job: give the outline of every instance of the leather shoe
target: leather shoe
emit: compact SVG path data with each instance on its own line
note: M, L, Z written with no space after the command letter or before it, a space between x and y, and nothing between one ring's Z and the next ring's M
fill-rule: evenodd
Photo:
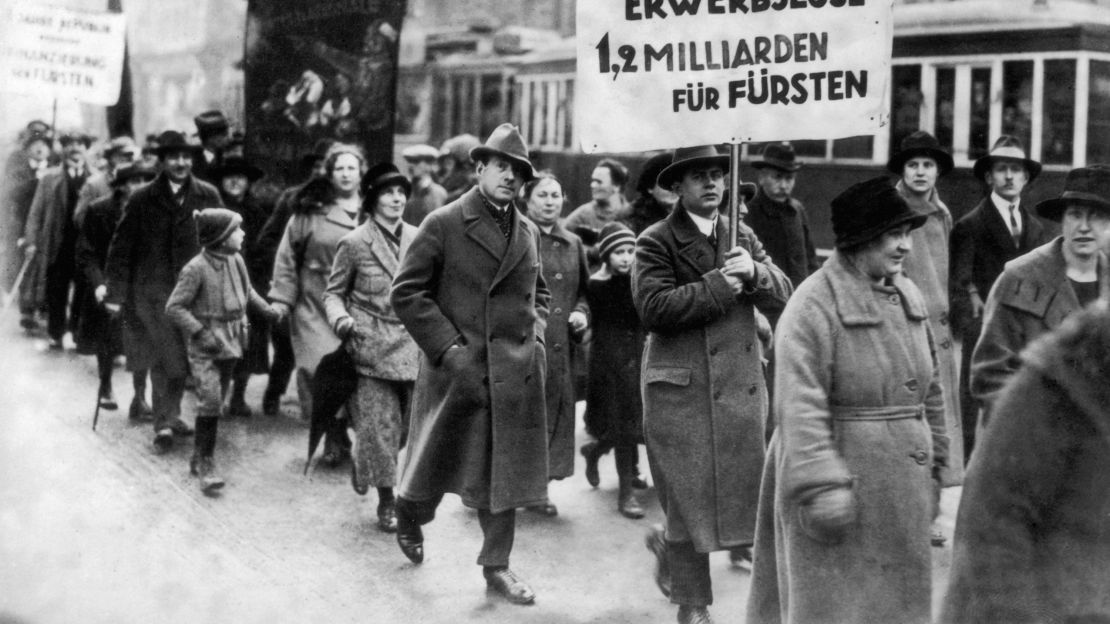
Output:
M946 544L947 539L943 531L937 528L931 529L930 538L930 542L933 547L942 547Z
M241 400L233 400L229 405L227 411L227 415L231 417L250 418L252 415L252 411L245 401Z
M548 517L556 517L558 514L558 509L554 504L548 501L540 504L532 505L526 507L526 510L541 515Z
M423 535L419 523L409 517L405 510L404 505L395 505L394 509L396 526L396 535L398 544L401 550L409 560L415 564L421 564L424 558L423 543Z
M164 453L169 451L173 446L174 441L173 434L173 430L169 428L164 428L157 431L153 442L157 453Z
M118 409L118 404L111 389L102 389L99 394L99 405L101 409L110 410L114 410Z
M678 624L713 624L713 620L709 614L707 607L701 606L680 605L678 611L677 618Z
M394 500L380 502L377 508L378 527L382 532L391 533L398 531L398 525L397 521Z
M669 599L671 592L671 580L664 536L665 532L662 526L656 525L649 530L645 538L645 544L648 549L656 558L656 567L654 575L655 583L663 595Z
M494 591L512 603L524 605L533 603L535 599L535 594L529 585L518 577L507 567L486 567L483 571L488 590Z
M580 449L580 453L586 460L585 475L588 483L593 487L598 487L599 483L598 463L599 457L599 445L595 442L591 442L583 445Z
M750 546L741 546L729 548L729 558L732 566L740 569L752 571L752 551Z
M194 434L194 429L182 420L180 419L176 419L171 423L169 427L172 431L175 434L183 436L189 436Z
M280 395L274 395L267 391L264 395L262 401L262 411L264 415L271 417L279 416L280 408Z

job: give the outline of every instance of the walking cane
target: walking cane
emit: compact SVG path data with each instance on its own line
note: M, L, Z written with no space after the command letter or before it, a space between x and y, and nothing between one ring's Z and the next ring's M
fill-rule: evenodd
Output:
M94 410L94 414L92 424L92 430L95 432L98 421L101 405L99 388L98 387L96 401L96 406Z

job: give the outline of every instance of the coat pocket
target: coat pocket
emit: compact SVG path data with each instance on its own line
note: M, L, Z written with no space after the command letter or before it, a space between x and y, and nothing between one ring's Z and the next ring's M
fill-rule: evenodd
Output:
M391 284L391 278L383 271L377 267L369 267L367 268L360 268L356 276L355 284L355 288L358 293L372 295L380 295L389 291Z
M646 369L643 374L643 380L644 384L663 383L678 386L689 386L691 378L691 370L687 367L652 367Z

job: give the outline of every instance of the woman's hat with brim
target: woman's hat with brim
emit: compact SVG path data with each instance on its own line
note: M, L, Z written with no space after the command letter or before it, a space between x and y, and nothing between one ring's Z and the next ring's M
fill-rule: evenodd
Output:
M832 224L836 249L847 249L869 242L892 228L908 223L914 228L922 226L929 217L917 213L912 209L886 176L882 176L853 185L832 200L831 205Z
M1028 173L1029 183L1038 176L1042 169L1041 163L1028 158L1022 143L1019 138L1009 135L1003 135L998 138L988 154L976 160L973 166L973 175L981 181L991 169L995 162L1002 161L1018 162L1024 166Z
M717 166L727 173L730 169L730 156L720 153L712 146L701 146L681 148L674 151L671 163L658 174L657 182L659 187L670 190L674 184L680 181L685 173L690 169ZM756 195L756 186L751 183L741 183L741 194L746 201L750 201Z
M887 165L889 171L901 176L906 162L913 158L922 156L931 158L936 162L940 175L944 175L953 169L954 163L952 156L941 148L938 140L928 132L922 131L917 131L902 139L899 151L892 156Z
M259 168L253 165L243 158L235 156L225 158L218 164L210 170L210 178L218 180L233 175L243 175L247 177L249 181L253 183L264 176L264 172Z
M469 154L471 159L476 162L483 161L494 155L502 157L519 166L526 182L537 175L529 158L528 149L517 127L509 123L504 123L495 128L485 143L471 149Z
M1068 205L1082 205L1110 213L1110 165L1097 164L1088 167L1073 169L1067 174L1064 190L1060 197L1042 201L1036 205L1036 211L1039 216L1046 219L1059 222Z
M375 165L368 170L361 180L360 186L365 202L375 200L381 191L393 185L399 185L404 189L406 196L411 195L411 183L407 177L403 175L392 162L383 162ZM371 210L375 207L371 204L367 208Z
M196 154L203 151L203 147L198 144L189 143L184 134L172 130L168 130L158 135L157 140L158 146L156 150L158 158L164 158L167 154L184 152L192 154Z
M669 152L664 152L651 157L644 165L641 173L637 181L636 190L645 194L649 193L657 184L659 173L672 163L673 157L673 153Z
M152 181L157 177L158 171L156 167L152 165L145 164L141 162L136 162L121 167L116 170L111 181L111 185L116 186L121 186L134 179L140 179L146 181Z
M796 160L796 153L794 147L789 143L769 143L764 149L760 159L752 162L751 166L757 169L768 168L772 168L789 173L797 172L803 165Z

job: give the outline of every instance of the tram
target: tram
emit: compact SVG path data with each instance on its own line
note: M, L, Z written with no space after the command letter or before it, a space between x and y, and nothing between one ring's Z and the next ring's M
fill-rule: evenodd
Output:
M1044 163L1044 172L1027 190L1027 202L1059 195L1067 170L1095 162L1110 162L1110 8L1085 0L966 0L895 5L890 124L885 133L834 140L793 141L803 164L794 195L808 207L817 245L827 249L833 245L827 202L848 185L879 173L904 136L921 129L931 132L953 155L957 168L938 183L941 194L957 220L981 199L985 186L971 175L971 167L1001 133L1019 136L1031 157ZM553 45L515 56L464 53L446 56L425 66L431 93L427 139L434 143L464 131L484 136L506 118L519 125L539 167L554 169L566 185L570 208L589 199L588 179L594 164L606 154L582 154L572 122L575 93L575 41L565 39ZM761 152L760 144L745 144L742 149L742 177L754 180L754 170L746 165ZM614 154L630 166L634 181L640 165L650 154Z

